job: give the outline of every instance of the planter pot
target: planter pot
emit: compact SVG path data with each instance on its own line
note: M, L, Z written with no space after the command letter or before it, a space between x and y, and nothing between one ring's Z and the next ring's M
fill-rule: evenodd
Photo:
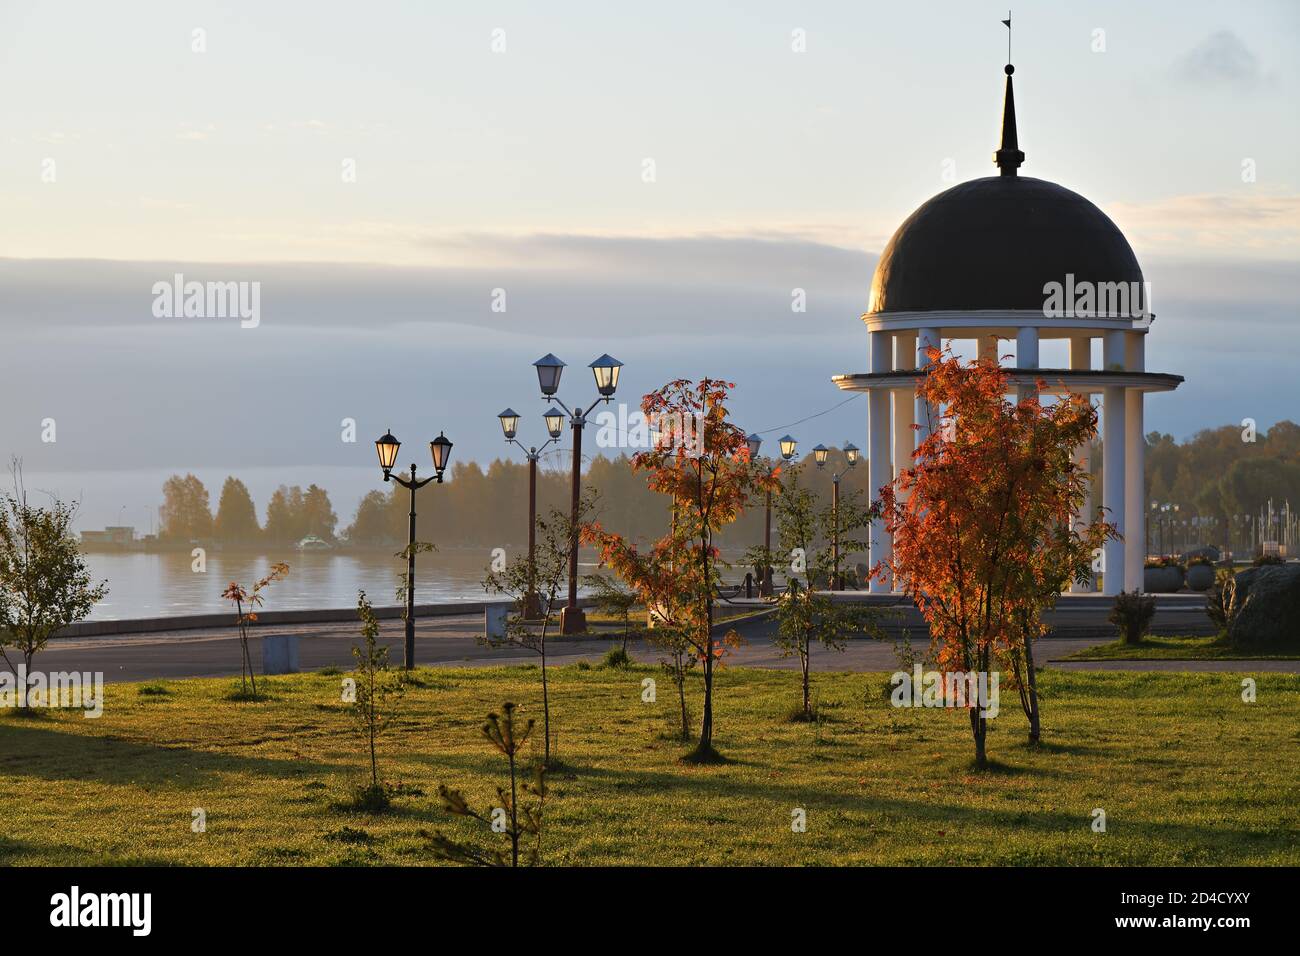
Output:
M1144 568L1144 591L1151 593L1174 593L1181 589L1183 582L1183 575L1180 569L1173 567Z
M1199 592L1207 591L1214 584L1216 575L1213 567L1209 565L1199 564L1188 568L1186 582L1189 589Z

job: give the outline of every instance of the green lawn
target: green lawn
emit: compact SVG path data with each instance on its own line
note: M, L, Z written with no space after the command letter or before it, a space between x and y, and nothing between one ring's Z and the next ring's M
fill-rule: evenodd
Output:
M1137 645L1126 644L1121 640L1081 650L1061 659L1066 660L1247 660L1300 660L1300 654L1275 652L1245 651L1233 647L1218 636L1175 636L1165 637L1149 636Z
M717 745L734 762L714 767L683 765L681 745L671 738L674 702L668 681L652 666L620 671L567 667L554 670L551 688L559 754L570 768L552 777L543 858L550 864L1300 864L1300 682L1292 675L1258 674L1258 703L1241 702L1240 675L1043 672L1045 745L1030 750L1014 692L1006 692L988 738L994 771L974 773L965 713L892 709L883 694L885 674L816 674L813 690L826 719L816 725L784 722L797 697L796 673L734 668L720 672ZM421 832L443 827L461 839L472 834L465 820L444 818L435 795L439 781L464 790L474 805L487 806L505 763L479 736L484 714L507 698L540 718L538 670L519 668L418 670L400 719L383 742L387 777L406 786L394 812L375 817L338 808L361 775L364 757L339 699L340 677L312 674L267 679L274 700L258 703L226 702L230 680L190 680L148 685L108 685L103 718L90 721L73 712L0 716L0 864L413 864L431 862ZM658 703L641 703L641 681L658 678ZM191 833L191 809L206 810L207 832ZM807 810L807 832L791 833L793 809ZM1108 833L1091 831L1094 807L1107 813Z

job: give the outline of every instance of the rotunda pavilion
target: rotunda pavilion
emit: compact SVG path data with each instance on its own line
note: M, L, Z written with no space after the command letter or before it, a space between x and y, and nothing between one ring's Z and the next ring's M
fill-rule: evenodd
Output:
M930 349L952 340L976 340L978 357L991 358L1007 367L1010 383L1022 394L1043 380L1046 393L1080 392L1100 401L1103 469L1099 502L1091 493L1086 513L1103 506L1123 538L1106 543L1101 563L1103 593L1142 588L1145 551L1144 402L1147 392L1174 390L1183 380L1179 375L1147 371L1146 342L1152 326L1149 291L1132 248L1116 225L1085 197L1052 182L1018 175L1026 156L1018 144L1011 64L1006 72L1001 146L993 155L1000 174L962 183L931 198L902 223L880 255L863 320L869 333L869 372L834 376L840 389L867 392L869 488L878 489L911 464L915 447L927 437L932 415L915 391ZM1040 368L1040 343L1045 339L1068 340L1068 368ZM880 520L870 528L871 564L892 555L892 543ZM872 579L871 591L891 591L892 581ZM1072 591L1095 591L1094 581L1073 583ZM1089 451L1081 446L1075 459L1087 469ZM1014 341L1014 365L1000 359ZM1093 342L1100 338L1100 365L1093 362Z

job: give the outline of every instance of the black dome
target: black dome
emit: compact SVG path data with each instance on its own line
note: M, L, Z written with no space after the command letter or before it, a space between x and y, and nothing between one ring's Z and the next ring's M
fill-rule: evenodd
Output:
M953 187L924 203L898 228L881 255L872 284L868 313L950 310L1043 310L1046 282L1064 283L1069 272L1076 282L1143 282L1143 277L1134 253L1119 228L1099 209L1079 194L1047 181L1013 174L977 179Z

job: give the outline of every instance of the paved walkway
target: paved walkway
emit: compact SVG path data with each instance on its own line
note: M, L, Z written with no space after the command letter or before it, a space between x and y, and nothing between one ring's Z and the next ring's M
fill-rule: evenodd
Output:
M103 671L106 681L139 681L155 679L238 676L240 657L234 628L215 630L191 630L113 637L55 640L36 658L42 671ZM489 648L477 642L483 628L481 615L417 619L417 664L436 666L487 666L536 663L538 656L520 648ZM305 672L329 666L351 667L351 647L359 640L354 622L267 627L267 633L300 635L300 666ZM1300 661L1110 661L1052 664L1071 669L1161 671L1276 671L1300 673ZM892 641L851 641L844 653L814 648L814 670L890 671L899 667ZM746 622L737 629L748 643L730 658L735 665L771 668L796 668L797 660L782 657L773 642L774 621L768 618ZM555 640L548 645L548 661L560 664L599 660L614 641L611 637ZM1100 636L1054 637L1038 643L1035 654L1040 662L1050 662L1111 638L1112 629ZM386 620L381 626L380 641L391 648L392 661L402 661L403 622ZM658 652L634 640L629 649L635 659L655 660ZM260 637L251 639L254 662L261 660ZM891 636L902 633L896 625Z

